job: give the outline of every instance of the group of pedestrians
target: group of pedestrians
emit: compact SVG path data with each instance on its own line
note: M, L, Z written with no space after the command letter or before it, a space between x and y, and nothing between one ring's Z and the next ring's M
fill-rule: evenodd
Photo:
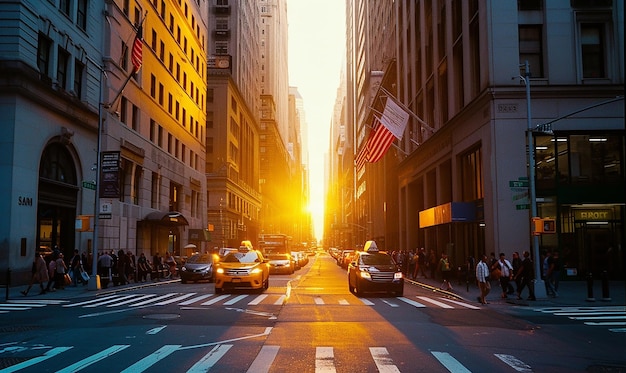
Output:
M514 252L512 262L509 261L504 253L499 253L499 259L495 259L495 254L490 261L485 253L482 255L481 259L476 266L476 280L481 294L476 299L482 304L488 304L486 298L491 290L491 281L498 280L501 290L501 298L505 299L512 294L516 294L518 300L522 300L522 292L528 287L528 300L535 301L534 282L535 276L534 271L533 262L528 251L524 251L523 254L524 259L521 259L518 252ZM515 288L512 286L515 282Z
M64 289L66 285L66 275L68 272L68 266L65 262L63 253L57 248L55 248L47 264L46 261L41 253L35 251L31 273L31 279L26 289L20 292L25 296L27 296L34 284L38 284L40 288L40 295L50 291L54 291L58 289Z

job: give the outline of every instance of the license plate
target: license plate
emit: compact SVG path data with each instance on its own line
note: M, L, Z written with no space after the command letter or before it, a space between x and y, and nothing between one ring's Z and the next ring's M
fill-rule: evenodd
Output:
M241 279L239 278L233 278L232 281L233 283L237 283L241 282Z

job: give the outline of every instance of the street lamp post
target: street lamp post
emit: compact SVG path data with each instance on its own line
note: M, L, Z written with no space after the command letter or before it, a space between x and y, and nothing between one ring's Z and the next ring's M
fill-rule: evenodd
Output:
M529 62L526 60L524 64L519 66L524 68L524 76L519 77L524 81L526 90L527 112L527 137L528 149L529 187L530 201L531 217L538 217L535 178L535 152L533 132L531 121L530 73ZM547 298L544 281L541 277L541 262L539 250L539 237L534 233L532 224L530 224L530 231L533 243L534 270L535 274L534 287L535 298Z

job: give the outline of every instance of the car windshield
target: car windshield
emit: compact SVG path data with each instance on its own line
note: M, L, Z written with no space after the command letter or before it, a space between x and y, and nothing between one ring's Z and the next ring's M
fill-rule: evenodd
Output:
M361 255L361 260L364 265L391 265L395 264L391 256L384 254L363 254L365 255Z
M225 256L222 262L229 263L253 263L261 261L258 255L255 251L249 251L247 252L232 252Z
M207 264L212 263L212 255L208 254L203 254L199 255L194 255L189 258L186 262L187 263L203 264Z

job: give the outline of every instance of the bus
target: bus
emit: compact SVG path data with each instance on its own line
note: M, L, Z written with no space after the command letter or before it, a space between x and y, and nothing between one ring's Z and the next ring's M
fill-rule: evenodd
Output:
M261 234L259 242L261 252L265 255L274 253L291 254L291 245L290 243L291 237L285 234Z

